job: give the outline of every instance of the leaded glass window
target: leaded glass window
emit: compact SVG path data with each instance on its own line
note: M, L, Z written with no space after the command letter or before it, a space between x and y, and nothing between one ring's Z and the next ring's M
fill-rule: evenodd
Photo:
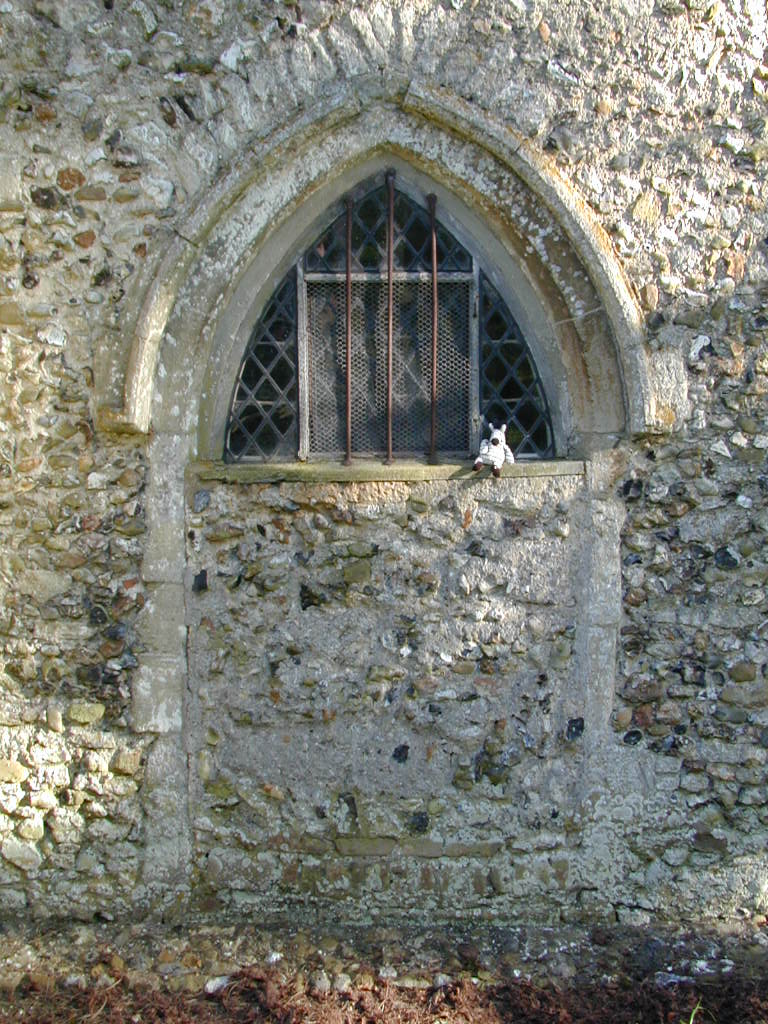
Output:
M297 346L296 274L291 270L271 298L251 336L241 364L227 426L226 457L234 461L248 457L293 459L297 450L297 387L296 370Z
M373 182L336 210L327 228L291 268L273 293L248 341L236 381L226 430L225 457L228 461L353 457L467 457L477 445L483 420L508 424L507 437L517 456L546 457L554 454L551 420L541 382L528 347L509 308L472 253L440 222L432 196L427 208L395 185L391 171L384 182Z

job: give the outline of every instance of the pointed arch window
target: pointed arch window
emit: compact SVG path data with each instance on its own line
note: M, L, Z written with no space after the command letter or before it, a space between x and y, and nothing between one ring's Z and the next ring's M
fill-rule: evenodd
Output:
M507 438L517 457L547 458L554 455L552 423L541 382L528 346L504 299L483 270L476 256L439 221L434 197L428 197L426 207L395 185L393 171L383 180L369 181L348 198L323 232L288 271L271 296L249 338L235 383L226 429L224 460L288 461L293 459L353 457L466 457L476 447L484 420L507 423Z

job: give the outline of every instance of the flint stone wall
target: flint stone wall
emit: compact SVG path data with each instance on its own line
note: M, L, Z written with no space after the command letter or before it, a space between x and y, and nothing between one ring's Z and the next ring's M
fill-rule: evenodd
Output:
M137 913L326 912L361 921L398 915L540 920L695 920L766 912L768 353L767 20L762 3L593 5L527 2L275 3L1 0L0 363L0 898L3 914L118 916ZM278 263L293 256L314 199L369 159L388 160L394 157L460 199L550 319L551 398L561 412L561 462L509 470L500 482L453 470L420 480L263 479L219 465L221 394L230 392L240 330ZM509 182L527 171L544 229L510 222ZM619 395L615 407L594 402L596 392Z
M291 901L296 895L339 900L348 913L378 916L396 899L399 913L418 908L442 912L461 904L498 908L520 898L554 918L591 887L582 807L596 781L593 757L607 732L609 713L592 677L614 670L619 585L617 556L620 519L616 502L591 503L583 471L565 475L455 483L209 487L195 491L191 502L206 509L188 518L190 565L201 566L188 603L191 671L190 734L206 737L192 770L190 810L199 898L239 908ZM597 555L614 566L613 574L596 581L587 564Z

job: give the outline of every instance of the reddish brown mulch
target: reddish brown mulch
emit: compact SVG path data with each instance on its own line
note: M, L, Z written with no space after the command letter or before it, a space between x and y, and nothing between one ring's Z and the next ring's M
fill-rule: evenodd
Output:
M525 981L482 986L465 979L437 989L403 989L384 981L376 981L371 988L353 988L344 993L309 995L298 978L253 968L238 972L216 996L177 994L130 987L120 978L110 987L85 990L58 986L50 992L37 991L25 983L0 1003L0 1021L30 1024L279 1024L692 1024L768 1024L768 979L740 981L734 978L688 986L659 986L650 981L562 989L543 989Z

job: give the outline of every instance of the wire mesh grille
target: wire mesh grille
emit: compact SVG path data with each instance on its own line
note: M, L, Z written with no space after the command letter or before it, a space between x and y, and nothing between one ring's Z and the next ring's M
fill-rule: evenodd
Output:
M432 309L431 283L427 281L398 281L394 283L392 402L393 451L404 453L427 452L430 440L432 355L431 351ZM343 450L346 442L346 382L345 283L307 281L307 324L309 376L310 450L314 453L331 453ZM352 282L351 413L353 451L361 454L383 453L386 447L388 290L386 281ZM469 354L469 281L438 284L437 445L442 451L466 452L468 445L470 359Z
M293 458L298 454L302 417L302 451L318 455L340 454L346 450L346 243L347 215L344 211L303 255L303 275L292 269L273 294L249 339L237 378L226 431L225 460ZM554 455L553 431L547 403L531 353L508 306L486 276L480 272L478 296L473 255L437 221L438 352L436 378L436 449L445 454L466 454L472 442L471 425L477 409L469 408L478 378L472 379L473 359L479 367L480 411L488 421L508 424L507 440L517 455L546 457ZM393 257L392 452L426 454L430 449L432 386L432 297L431 222L429 213L403 192L394 190ZM386 185L370 189L352 208L350 269L352 273L350 411L353 454L372 455L387 451L387 365L388 325L387 229L389 201ZM478 320L477 353L472 345L472 327ZM304 368L299 385L299 348Z
M495 423L507 423L507 442L516 455L534 455L540 457L551 457L554 453L552 424L543 389L532 357L520 329L505 302L485 275L480 274L480 356L481 410L487 421Z
M354 272L386 272L387 250L388 191L383 185L368 193L355 207L352 217L352 254L351 267ZM431 270L431 229L429 213L403 192L395 190L394 201L393 261L395 271L414 272ZM341 273L346 270L346 212L337 217L305 255L305 268L308 273L319 272ZM439 272L472 272L472 256L442 224L437 227L437 260Z
M295 272L293 269L281 283L269 302L251 335L239 371L227 427L225 446L225 460L234 461L251 456L263 458L295 457L297 445L297 382L296 377L297 319Z

